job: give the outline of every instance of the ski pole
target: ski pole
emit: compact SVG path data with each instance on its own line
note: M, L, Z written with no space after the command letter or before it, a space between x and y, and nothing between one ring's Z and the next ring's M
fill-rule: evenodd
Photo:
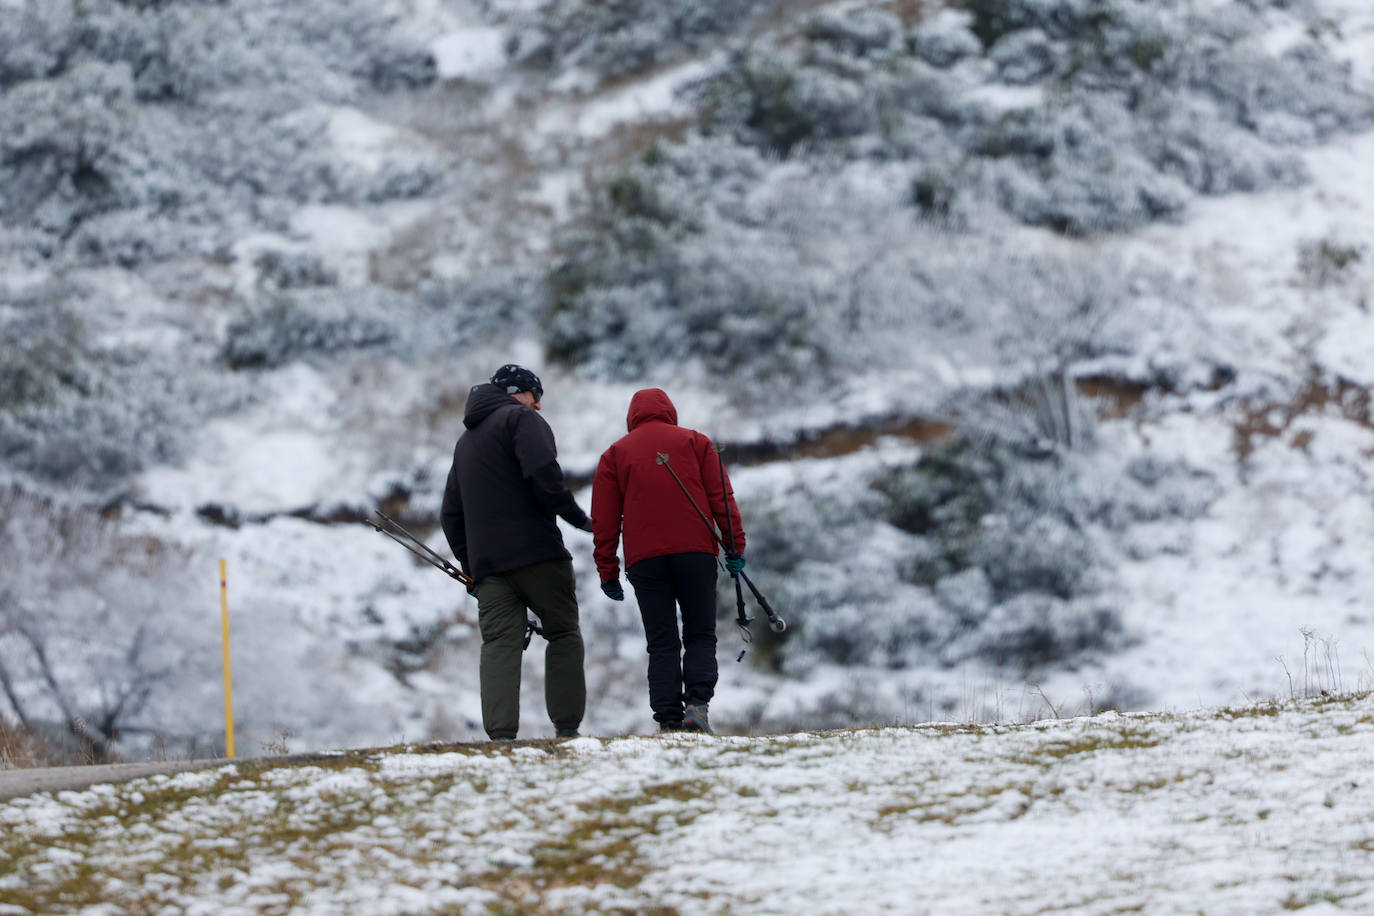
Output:
M439 569L460 583L467 589L472 589L476 584L472 578L449 562L425 544L398 522L381 511L376 509L376 515L382 519L386 527L368 519L364 519L364 523L393 540L425 562ZM543 637L543 630L539 623L532 617L527 616L527 624L523 646L527 649L535 633Z
M425 562L436 567L467 588L471 588L474 584L472 578L446 560L413 535L398 522L377 509L376 513L388 527L384 527L369 519L363 519L366 524L400 544Z
M667 469L698 515L703 520L715 541L725 550L732 551L733 547L725 544L710 521L697 504L679 477L669 463L669 456L665 453L656 453L657 463L663 466ZM786 623L774 610L746 573L741 570L738 575L748 587L764 611L769 621L770 628L775 632L783 632L786 628Z

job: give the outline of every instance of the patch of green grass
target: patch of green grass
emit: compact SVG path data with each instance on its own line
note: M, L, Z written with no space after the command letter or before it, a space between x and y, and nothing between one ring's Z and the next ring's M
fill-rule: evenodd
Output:
M236 883L235 873L249 871L252 862L267 858L291 863L309 876L319 860L356 851L346 837L389 813L388 806L377 807L369 790L340 792L330 803L304 809L277 786L264 783L266 774L309 767L327 772L360 771L389 799L392 781L378 777L386 752L365 751L290 761L253 760L218 773L212 783L189 786L141 781L120 786L114 794L64 822L59 832L44 836L12 830L0 835L0 861L18 874L43 869L44 880L29 880L23 889L7 889L6 902L33 912L74 909L109 902L112 886L117 886L120 903L126 912L153 912L165 907L169 893L189 892L201 875L220 873L219 886ZM218 800L260 792L272 798L272 806L227 833L212 813ZM157 835L169 838L157 846L155 862L146 855L130 858L111 850L111 835L134 837ZM485 783L462 774L441 773L423 780L433 797L461 786L476 792L486 791ZM308 878L286 876L266 891L279 895L283 901L296 901L314 886ZM70 862L52 866L48 853L63 848L75 854ZM396 838L394 854L414 859L404 839ZM413 789L416 784L399 776L395 783ZM186 818L204 829L186 832ZM228 837L233 843L213 842Z
M1114 733L1093 732L1070 738L1053 740L1039 748L1032 754L1013 757L1012 761L1019 764L1046 767L1052 766L1059 761L1072 756L1103 751L1122 751L1147 749L1163 744L1167 738L1153 732L1128 728L1120 732Z
M1324 891L1301 896L1295 893L1290 895L1282 901L1281 905L1284 910L1300 910L1323 903L1341 907L1345 900L1358 896L1360 892L1342 894L1334 891Z
M680 805L703 799L712 792L711 784L704 781L679 781L647 787L638 794L577 805L588 816L572 824L566 834L536 846L532 852L534 864L522 873L522 882L527 877L536 887L549 888L583 885L612 884L623 889L637 886L658 864L645 862L638 855L638 842L642 836L658 834L667 816L677 828L691 823L701 812L681 809ZM501 886L486 886L502 894Z
M1008 812L1007 820L1016 820L1029 810L1037 795L1044 796L1044 789L1031 784L1008 785L1000 783L976 788L959 795L942 794L938 796L920 798L909 796L881 807L877 813L878 825L889 818L911 819L918 823L940 822L946 824L953 824L970 816L978 814L997 804L1006 792L1018 792L1028 800L1020 809ZM1060 787L1049 789L1049 794L1058 795L1064 790ZM950 804L955 799L971 800L961 804Z

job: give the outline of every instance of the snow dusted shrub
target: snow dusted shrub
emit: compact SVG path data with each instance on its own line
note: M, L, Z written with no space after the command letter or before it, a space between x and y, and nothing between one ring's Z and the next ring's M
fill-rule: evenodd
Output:
M1167 542L1149 540L1152 524L1176 520L1191 521L1204 516L1222 492L1212 473L1191 466L1179 460L1161 458L1148 454L1131 458L1118 473L1110 475L1102 493L1097 495L1087 511L1093 522L1108 531L1128 535L1127 550L1137 557L1149 556L1171 547ZM1147 532L1138 537L1130 536L1137 527Z
M545 277L533 272L510 269L490 269L469 277L431 281L419 290L419 299L429 313L423 321L426 344L440 348L447 348L515 335L525 328L533 329L538 318L548 311Z
M1228 35L1214 33L1205 40L1203 53L1190 55L1180 76L1185 85L1205 93L1217 104L1225 118L1269 141L1282 144L1308 143L1328 137L1333 131L1355 129L1367 125L1374 116L1374 97L1353 87L1348 65L1331 54L1323 45L1310 40L1297 44L1277 55L1264 54L1251 43L1227 41Z
M156 732L197 732L214 719L214 691L202 673L211 668L216 630L186 608L185 596L197 592L185 574L186 558L166 544L124 531L118 523L100 519L93 508L50 503L12 490L0 496L0 565L7 571L0 587L0 694L9 712L28 732L64 734L87 749L94 759L107 759L126 732L147 737ZM206 701L197 711L189 700L198 694Z
M1338 129L1356 129L1370 121L1372 99L1352 86L1347 70L1318 40L1305 40L1279 54L1267 53L1255 38L1256 19L1229 7L1201 8L1182 2L1161 7L1080 0L971 0L972 29L984 40L1004 82L1050 81L1059 95L1021 113L1014 111L974 132L970 151L988 167L965 164L944 180L993 197L1021 220L1075 234L1127 230L1152 220L1173 218L1188 201L1186 189L1213 194L1298 184L1307 178L1300 160L1284 147L1313 142Z
M960 6L971 14L970 29L985 48L989 48L1003 36L1018 29L1027 27L1031 21L1022 6L1009 0L963 0Z
M1110 597L1114 578L1109 557L1096 546L1099 531L1088 520L1092 500L1072 461L1018 455L1005 445L994 447L964 441L933 449L916 464L855 480L792 486L774 493L756 492L741 509L750 521L750 568L790 627L781 635L758 633L762 654L780 669L799 674L820 663L897 668L976 661L1023 671L1121 647L1128 637ZM723 620L732 617L733 595L726 588L718 598Z
M1075 41L1085 45L1104 47L1110 43L1112 36L1130 32L1133 23L1151 15L1148 9L1142 10L1114 0L962 0L961 5L971 16L970 28L986 48L991 48L1004 39L1024 30L1039 30L1054 39Z
M1033 443L984 432L933 445L916 462L892 468L854 464L813 481L800 469L792 480L757 483L742 497L742 513L749 522L751 574L790 625L784 634L758 633L760 657L796 675L821 662L897 668L974 662L1024 671L1117 650L1131 641L1115 603L1117 547L1137 558L1175 549L1179 524L1205 513L1219 492L1214 478L1179 461L1146 454L1119 460L1111 454L1047 450ZM722 623L733 618L734 596L725 580L719 599Z
M94 345L76 302L80 295L67 287L46 287L13 299L11 309L0 320L0 462L10 470L52 483L107 489L143 466L145 459L169 455L174 439L168 430L158 428L166 404L157 392L125 387L143 372L131 355L103 351ZM160 370L147 366L148 379Z
M1142 320L1136 313L1142 293L1169 285L1147 272L1133 269L1092 245L1073 244L1057 252L1008 256L1002 260L1002 271L985 271L968 294L984 302L986 315L998 314L993 342L1000 363L1012 369L1017 381L997 391L954 394L945 408L972 437L1020 443L1030 451L1085 451L1093 445L1096 423L1094 409L1080 398L1076 375L1082 363L1130 354Z
M1039 29L1025 29L1014 33L999 41L989 52L989 59L997 66L999 74L1003 81L1013 85L1028 84L1065 69L1065 52L1062 45L1054 43Z
M90 57L110 63L125 62L132 68L141 99L194 101L206 94L236 87L263 85L308 75L300 69L308 60L292 48L307 47L330 69L379 91L423 87L433 83L438 72L430 50L397 34L384 11L369 3L355 2L282 6L259 0L171 0L133 3L122 0L84 0L75 6L75 20L66 33L68 58Z
M253 264L261 287L271 290L294 289L334 285L337 281L337 273L326 265L319 253L308 251L286 251L274 249L265 249L254 255Z
M280 4L272 0L244 0L231 4L190 0L136 6L111 0L84 0L80 3L0 5L0 35L7 50L0 65L0 119L8 126L0 141L0 222L38 230L31 246L77 255L83 264L116 263L130 267L177 254L206 254L222 244L224 233L248 220L270 221L277 202L375 202L421 195L437 181L438 167L422 154L400 154L372 169L341 158L330 143L329 113L365 93L425 85L433 66L428 49L413 44L376 5L352 0L330 4Z
M912 547L913 538L875 520L883 505L878 492L855 481L837 485L793 485L780 492L742 497L741 513L749 522L750 574L789 626L782 634L774 634L760 623L752 627L758 653L777 669L800 673L821 662L898 668L916 664L929 657L929 646L937 642L943 614L930 595L899 580L893 570ZM722 622L735 619L735 597L731 581L722 579L717 604ZM746 592L747 611L763 620Z
M550 278L549 352L553 358L584 365L605 377L639 378L656 366L700 359L710 370L741 377L792 377L817 363L820 347L811 332L811 298L787 251L748 240L738 221L721 217L740 205L722 191L738 192L761 172L762 162L752 153L716 141L653 151L610 183L592 223L564 241L564 259ZM743 245L748 245L749 259L739 257Z
M6 89L15 83L49 76L55 73L61 65L62 53L61 32L70 15L68 11L59 12L56 4L0 4L0 47L6 50L0 56L0 89Z
M813 42L828 45L848 55L858 57L885 56L898 49L901 43L901 21L894 15L885 11L863 10L847 13L824 10L807 19L802 28L803 34Z
M1083 654L1115 650L1125 645L1126 640L1118 610L1105 595L1065 601L1044 593L1024 592L992 607L976 626L965 629L942 649L941 658L948 664L956 664L966 659L977 658L993 664L1028 671L1044 665L1070 660Z
M1218 122L1213 106L1205 100L1170 94L1153 98L1141 105L1141 112L1156 129L1141 135L1139 146L1142 154L1163 174L1175 177L1197 192L1209 195L1259 191L1274 187L1294 187L1306 182L1308 175L1303 160L1296 154L1273 146L1252 133Z
M265 304L244 307L229 323L221 352L226 364L235 369L276 367L312 355L326 356L348 351L381 347L397 340L397 329L387 315L387 304L396 301L389 295L370 288L350 290L302 290L274 295Z
M523 37L515 53L524 60L540 60L556 66L586 68L604 80L639 72L673 59L684 51L712 47L720 35L729 33L761 8L769 5L768 0L697 0L691 3L663 3L656 0L623 0L614 4L584 0L546 0L529 26L529 37Z
M730 66L706 88L703 98L703 129L709 134L731 132L740 142L786 156L800 144L856 137L872 130L878 122L875 104L859 82L819 65L800 64L789 56L762 52L742 52L735 55Z
M67 235L83 219L130 203L134 194L127 181L128 165L124 150L128 137L133 84L128 68L89 63L57 78L25 82L0 96L0 121L9 126L0 137L0 183L8 190L0 199L0 218L9 225L32 223L55 235Z
M907 38L908 47L917 57L935 67L948 68L964 60L980 55L983 49L979 40L968 30L944 17L935 17L920 23L912 29Z
M1364 258L1365 246L1342 241L1330 237L1319 240L1309 239L1300 242L1298 252L1298 272L1306 284L1319 288L1335 284L1347 277Z
M1176 217L1189 200L1188 189L1177 180L1159 172L1132 147L1132 124L1120 108L1085 97L1061 108L1046 108L1010 113L984 132L976 149L995 160L987 172L1002 207L1027 224L1045 226L1074 236L1134 229L1157 220Z
M922 539L901 573L911 583L930 588L947 616L941 641L929 647L948 665L973 657L1026 669L1067 659L1086 651L1106 651L1118 647L1124 635L1119 616L1105 597L1112 580L1109 562L1096 545L1087 523L1087 503L1072 461L1055 454L1023 454L1003 443L959 441L934 448L917 463L875 482L887 501L886 516L895 526Z

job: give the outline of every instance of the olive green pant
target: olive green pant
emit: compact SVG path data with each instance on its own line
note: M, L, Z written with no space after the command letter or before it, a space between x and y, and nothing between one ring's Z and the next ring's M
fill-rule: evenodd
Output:
M585 710L584 646L580 630L573 570L571 560L555 560L528 565L502 574L485 576L476 586L482 644L480 659L481 702L484 728L490 739L514 739L518 732L522 657L528 609L538 616L545 641L545 696L548 715L557 730L577 730Z

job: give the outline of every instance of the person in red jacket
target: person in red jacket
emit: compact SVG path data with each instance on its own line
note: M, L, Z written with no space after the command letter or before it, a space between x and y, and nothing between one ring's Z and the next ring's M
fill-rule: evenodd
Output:
M664 390L653 388L640 390L632 397L627 417L628 433L602 453L594 480L592 502L594 556L603 592L615 601L625 598L619 579L618 543L623 539L626 572L636 594L646 635L650 707L662 731L683 729L710 732L708 709L718 678L716 654L716 534L698 511L712 517L721 533L720 543L728 543L728 532L734 532L733 549L726 554L726 569L736 573L744 567L745 532L719 456L708 436L677 424L677 410ZM664 455L687 491L685 495L660 457Z

